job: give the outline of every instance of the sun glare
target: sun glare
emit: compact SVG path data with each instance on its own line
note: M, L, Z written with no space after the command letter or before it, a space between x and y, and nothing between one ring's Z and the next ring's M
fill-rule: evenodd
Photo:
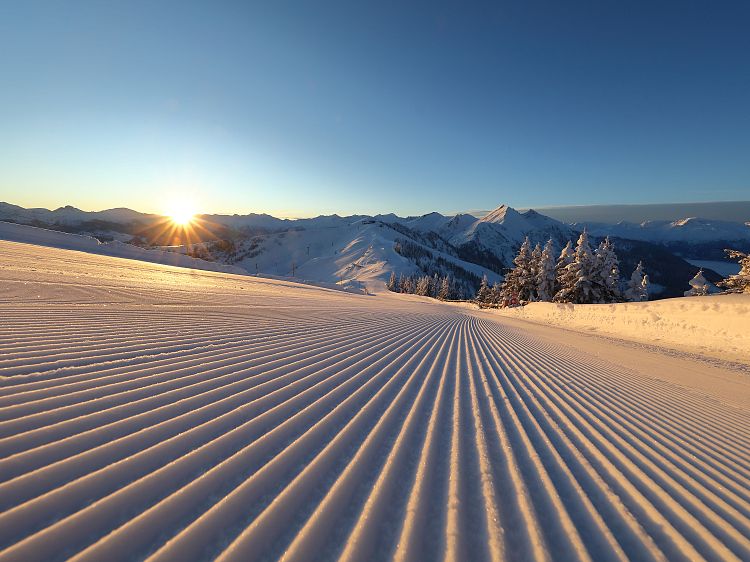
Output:
M181 226L188 226L193 220L196 213L194 207L189 202L183 201L179 201L172 204L167 213L172 222L176 225Z

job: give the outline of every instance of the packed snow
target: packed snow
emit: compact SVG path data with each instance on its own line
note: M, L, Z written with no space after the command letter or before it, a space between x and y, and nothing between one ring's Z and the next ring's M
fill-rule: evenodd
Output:
M750 560L750 377L737 363L703 361L529 322L487 311L383 291L375 295L352 294L277 280L184 268L0 240L0 560L308 560ZM607 321L652 313L679 316L663 326L700 339L721 337L737 348L744 344L716 322L748 319L749 300L739 295L600 307ZM690 322L702 328L693 332L679 326ZM545 306L524 307L529 314Z

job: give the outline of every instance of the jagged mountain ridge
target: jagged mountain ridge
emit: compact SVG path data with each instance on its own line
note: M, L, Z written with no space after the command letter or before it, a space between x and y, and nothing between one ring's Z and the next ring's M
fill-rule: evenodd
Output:
M164 217L125 209L87 212L69 206L54 210L29 209L0 202L0 219L19 223L125 241L131 236L138 236L151 245L178 245L169 249L216 261L241 266L248 271L283 276L307 277L313 280L359 283L377 279L382 283L392 271L411 275L429 273L450 274L464 277L467 287L486 274L492 280L499 280L512 261L521 243L527 235L533 243L543 244L551 238L558 250L569 240L575 241L581 225L568 225L533 210L520 212L504 204L480 218L465 213L447 216L435 212L413 217L400 217L394 214L341 216L331 215L302 219L280 219L266 214L232 215L201 215L196 219L199 226L187 246L182 241L152 237L152 232L163 232ZM615 228L599 225L589 229L594 238L610 235L623 239L639 240ZM645 262L656 278L668 278L659 272L664 259ZM673 228L694 229L704 223L692 219L673 224ZM670 277L672 286L664 286L665 294L677 294L680 280ZM638 261L638 256L630 255L632 244L623 246L625 262ZM675 256L681 264L680 273L694 267ZM632 228L621 223L619 227L626 230ZM665 256L655 250L646 253ZM402 253L393 250L397 245Z
M120 209L90 213L69 206L54 210L26 209L12 205L0 204L0 219L93 236L104 240L119 239L132 235L135 243L159 246L205 259L239 266L253 273L331 281L358 286L375 281L384 282L391 272L408 275L449 275L457 279L469 295L485 274L492 282L499 281L526 235L542 243L551 235L572 234L569 227L531 212L522 215L507 206L501 206L491 218L479 219L467 214L449 216L433 213L415 217L399 217L394 214L382 215L322 216L305 219L280 219L264 214L234 215L199 215L190 244L178 243L152 233L164 231L164 217Z
M237 233L278 232L295 229L336 228L368 220L375 220L388 224L397 224L419 233L433 232L446 242L457 248L472 242L485 249L497 249L498 244L514 246L510 251L515 252L525 236L529 236L533 242L544 242L550 237L556 239L569 238L573 231L567 225L531 210L521 214L504 204L489 215L480 219L468 214L446 216L435 212L416 217L399 217L394 214L370 216L366 215L355 215L343 217L336 215L322 215L314 218L292 219L281 219L265 214L231 215L215 214L197 216L199 220L207 225L207 231L220 230L220 238L229 228ZM114 232L133 234L140 228L147 228L151 223L165 220L158 215L142 213L128 209L114 209L92 212L84 211L68 206L51 211L46 209L27 209L6 203L0 203L0 220L44 227L54 229L64 227L67 231L76 226L81 226L81 232L95 235L99 233L86 231L86 227L99 222Z

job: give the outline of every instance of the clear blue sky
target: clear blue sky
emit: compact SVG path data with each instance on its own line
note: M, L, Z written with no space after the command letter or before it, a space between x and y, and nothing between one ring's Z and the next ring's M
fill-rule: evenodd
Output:
M492 208L504 202L516 206L750 199L750 1L529 1L480 3L380 1L366 2L133 1L0 1L0 199L26 206L56 207L67 203L90 210L119 206L159 212L171 198L188 193L205 212L262 212L290 216L394 211L402 214Z

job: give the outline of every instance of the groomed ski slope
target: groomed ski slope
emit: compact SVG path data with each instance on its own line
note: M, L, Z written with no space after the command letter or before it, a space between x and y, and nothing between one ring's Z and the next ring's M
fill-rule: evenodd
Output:
M679 365L702 370L702 364L633 347L624 361L609 360L605 340L588 337L586 346L542 333L540 327L475 310L397 295L364 296L277 281L178 268L9 242L0 245L0 560L261 560L491 560L729 560L750 559L750 430L748 372L705 365L711 379L681 383ZM725 401L716 387L717 380L731 388Z

